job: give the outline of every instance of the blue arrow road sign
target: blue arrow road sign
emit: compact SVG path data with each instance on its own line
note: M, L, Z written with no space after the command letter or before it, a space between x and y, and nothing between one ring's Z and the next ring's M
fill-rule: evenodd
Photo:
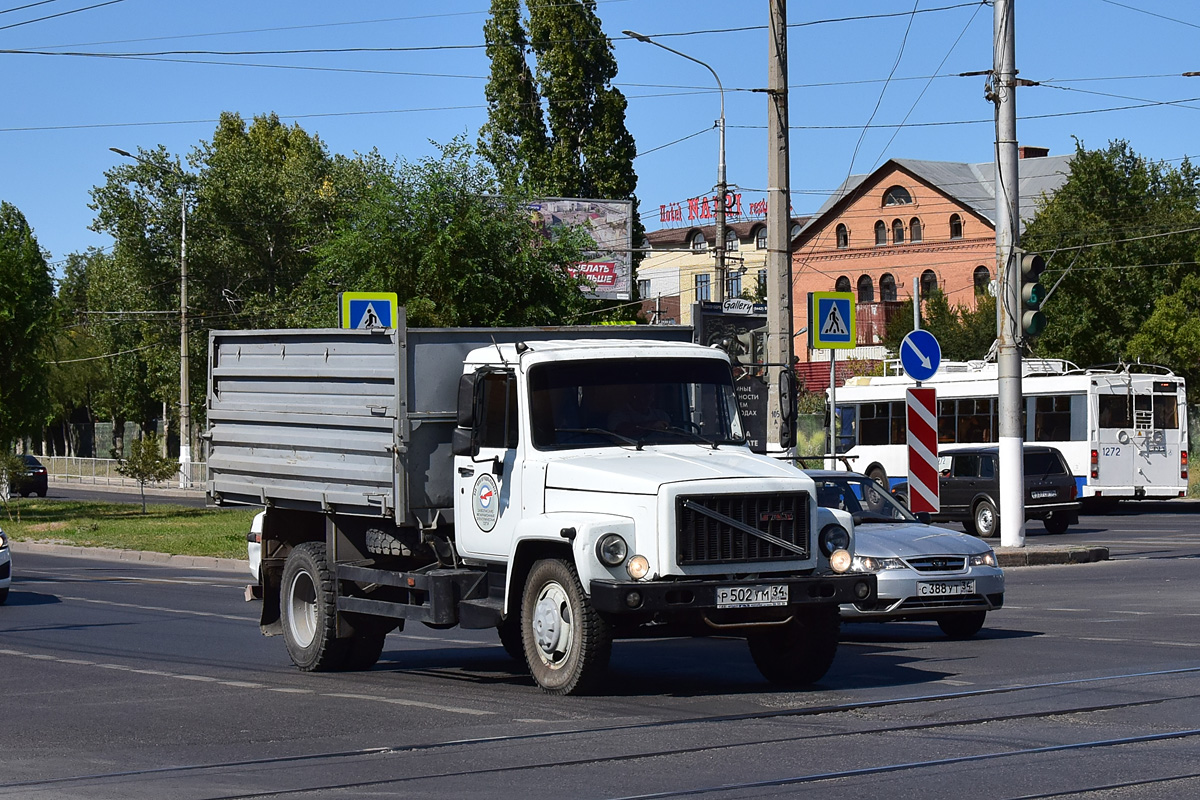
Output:
M930 379L936 372L940 364L941 356L941 350L940 345L934 336L927 331L918 329L911 332L904 337L900 347L900 356L903 367L907 375L917 381L924 381Z

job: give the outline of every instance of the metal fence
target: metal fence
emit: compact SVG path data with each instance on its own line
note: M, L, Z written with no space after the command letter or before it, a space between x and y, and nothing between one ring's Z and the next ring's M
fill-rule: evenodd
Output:
M50 478L59 482L89 485L138 486L137 481L120 474L117 469L119 461L112 459L53 456L39 458L46 468ZM207 478L207 463L191 463L187 481L185 485L191 488L203 488ZM147 485L162 488L181 488L180 474L174 478L168 481Z

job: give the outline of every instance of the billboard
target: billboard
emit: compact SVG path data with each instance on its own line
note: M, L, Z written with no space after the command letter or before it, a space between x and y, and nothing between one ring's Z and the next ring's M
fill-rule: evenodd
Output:
M581 276L590 282L592 288L586 295L597 299L630 300L632 296L632 200L600 200L573 198L546 198L529 204L536 223L541 225L546 236L553 238L561 229L579 227L584 229L596 244L596 250L586 254L587 259L570 268L572 275Z

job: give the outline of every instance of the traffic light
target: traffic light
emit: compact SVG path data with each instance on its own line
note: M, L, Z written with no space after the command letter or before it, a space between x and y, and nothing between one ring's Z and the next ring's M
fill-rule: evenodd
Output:
M1038 254L1019 251L1021 282L1020 294L1022 307L1020 316L1021 328L1024 335L1031 338L1040 334L1046 326L1046 315L1039 309L1046 296L1046 289L1037 281L1046 268L1045 260Z

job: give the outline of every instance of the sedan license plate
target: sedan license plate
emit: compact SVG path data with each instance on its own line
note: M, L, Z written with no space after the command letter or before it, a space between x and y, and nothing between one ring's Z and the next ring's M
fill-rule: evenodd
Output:
M716 587L717 608L743 608L777 606L787 605L789 597L787 585L779 584L770 585L726 586Z
M917 584L918 596L925 597L954 596L970 595L975 593L975 580L960 580L958 581L934 582L922 582Z

